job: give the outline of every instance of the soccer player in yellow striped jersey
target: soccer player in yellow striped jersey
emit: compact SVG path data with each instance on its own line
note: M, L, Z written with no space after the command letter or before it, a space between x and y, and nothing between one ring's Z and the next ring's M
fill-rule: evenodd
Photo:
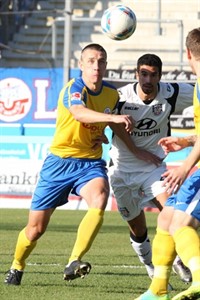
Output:
M107 122L97 122L95 119L93 123L81 122L75 119L69 108L75 105L85 106L86 107L97 112L103 112L101 113L111 114L117 103L118 97L116 90L107 83L103 82L101 89L97 92L88 89L85 84L83 78L78 78L76 79L72 79L61 91L58 102L58 116L56 124L56 131L54 139L50 149L52 153L61 157L88 158L96 159L102 157L102 148L98 147L92 151L91 150L94 142L103 132ZM103 98L107 101L102 101ZM65 126L67 122L68 126Z
M5 280L5 284L20 285L26 262L25 262L36 245L37 241L46 229L53 211L58 207L68 202L68 197L70 193L78 195L84 199L88 205L88 210L81 222L78 229L77 236L72 252L64 271L64 280L71 280L87 275L90 271L91 267L90 263L81 261L82 257L90 248L103 222L104 211L106 207L109 194L109 186L106 166L106 162L102 159L102 142L108 142L104 133L104 128L108 125L114 123L123 123L127 132L131 133L133 129L133 119L128 115L121 115L113 114L118 100L118 93L116 89L103 80L107 64L107 54L104 48L98 44L90 44L82 50L79 65L83 75L79 78L71 80L61 91L58 102L56 129L53 141L50 149L50 153L45 160L41 170L39 179L32 199L28 222L26 226L19 234L12 264Z
M200 299L200 240L197 230L200 226L200 170L199 168L187 177L192 168L200 161L200 28L195 28L188 33L186 40L186 47L188 60L192 70L197 76L197 80L194 91L193 104L194 102L194 119L196 132L195 136L180 138L172 137L162 138L159 142L166 153L179 150L189 146L193 146L192 150L180 167L169 170L162 175L165 176L164 184L169 193L172 193L158 217L157 232L153 241L153 263L155 267L154 276L151 284L148 290L136 300L173 300L192 299L190 300ZM185 265L190 269L192 276L192 283L190 287L171 298L167 290L167 286L174 258L177 252Z

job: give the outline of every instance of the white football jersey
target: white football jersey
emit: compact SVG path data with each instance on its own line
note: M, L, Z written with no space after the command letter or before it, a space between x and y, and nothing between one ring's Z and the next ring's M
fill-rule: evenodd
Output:
M173 113L180 113L185 108L192 105L194 85L187 83L172 83L160 82L158 85L158 93L155 99L151 103L146 104L141 100L137 94L137 83L131 83L119 89L120 97L118 108L119 113L131 115L135 122L135 127L132 136L131 136L136 146L139 148L145 149L163 159L166 158L161 146L158 145L158 141L163 137L169 136L171 134L170 121L170 115ZM110 152L110 158L111 156L115 168L127 172L140 172L144 169L144 172L149 172L156 168L155 164L150 163L138 159L116 135L114 135Z

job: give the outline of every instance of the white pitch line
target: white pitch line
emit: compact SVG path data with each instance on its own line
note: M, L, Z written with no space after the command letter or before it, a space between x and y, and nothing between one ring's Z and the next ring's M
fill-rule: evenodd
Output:
M109 267L116 268L133 269L141 269L145 268L145 267L141 265L142 266L136 265L105 265L107 266L103 265L92 265L95 267L101 267L105 268L106 266ZM59 263L33 263L29 262L28 264L27 262L27 265L32 266L63 266Z

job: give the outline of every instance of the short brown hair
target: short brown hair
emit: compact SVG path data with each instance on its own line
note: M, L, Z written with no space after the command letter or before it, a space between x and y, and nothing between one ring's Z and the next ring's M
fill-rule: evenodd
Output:
M104 53L106 60L107 58L107 54L106 50L99 44L93 43L91 44L90 44L84 47L81 52L81 57L82 55L82 54L85 50L89 49L93 49L98 51Z
M143 55L138 59L137 64L137 72L139 72L141 66L144 65L150 66L153 67L157 67L159 71L159 75L163 74L162 73L162 63L161 59L157 55L149 53Z
M200 27L194 29L189 32L186 38L186 46L191 52L194 56L195 58L199 60L200 58Z

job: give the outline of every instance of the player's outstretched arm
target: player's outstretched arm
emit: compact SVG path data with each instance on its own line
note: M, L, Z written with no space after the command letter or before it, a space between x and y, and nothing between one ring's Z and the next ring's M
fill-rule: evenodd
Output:
M109 114L98 112L95 111L88 108L83 105L74 105L70 107L70 113L73 115L74 119L80 122L85 123L93 123L100 122L115 123L123 123L125 127L125 129L128 133L132 133L134 126L134 122L131 116L129 115L119 115Z
M184 140L184 138L176 137L171 137L171 136L169 137L161 138L158 143L163 149L166 155L167 154L170 152L173 152L178 151L186 147L187 147L187 141Z

